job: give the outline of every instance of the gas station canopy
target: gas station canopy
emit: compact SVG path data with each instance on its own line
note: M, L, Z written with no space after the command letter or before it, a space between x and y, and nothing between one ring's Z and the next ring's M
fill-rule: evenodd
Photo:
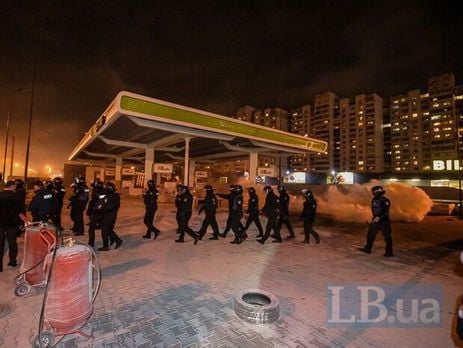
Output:
M149 164L188 160L202 161L238 157L253 154L277 155L282 154L303 154L308 152L327 153L327 142L301 136L211 113L128 92L122 91L115 98L71 153L69 160L74 161L93 162L122 161L137 164L145 163L145 169L149 160Z
M166 154L184 152L184 137L192 138L192 143L190 147L190 159L211 159L237 156L231 152L248 152L253 149L258 152L272 154L283 152L290 154L312 152L325 153L327 149L327 143L323 141L312 139L215 114L123 91L119 93L110 105L86 134L71 154L69 160L82 160L90 162L94 160L111 159L121 157L130 161L144 161L144 148L154 147L157 153L156 160L164 161L173 160Z

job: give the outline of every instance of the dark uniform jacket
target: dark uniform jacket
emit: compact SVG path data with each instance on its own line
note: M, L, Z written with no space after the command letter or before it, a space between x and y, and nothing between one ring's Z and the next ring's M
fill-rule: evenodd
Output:
M284 216L285 217L289 215L289 208L290 196L288 195L286 191L282 191L279 196L279 208L280 216Z
M233 215L233 217L241 219L243 216L243 198L242 194L238 193L236 193L233 195L233 199L231 207L231 215Z
M185 219L188 220L191 216L192 215L193 197L189 191L188 191L181 195L180 196L181 199L180 204L179 215L181 219Z
M17 228L21 225L21 221L18 215L22 213L22 203L19 196L13 191L5 191L0 192L0 227L4 227L9 228L13 227Z
M264 207L263 206L262 211L266 217L274 217L278 214L279 204L279 200L278 198L273 191L270 191L266 196Z
M21 213L25 215L26 213L26 207L25 203L26 197L26 192L23 187L20 189L16 190L15 193L18 197L19 201L21 205Z
M199 200L199 202L198 203L202 205L199 211L199 215L204 210L207 216L208 215L212 215L216 213L217 207L218 206L217 199L216 195L211 191L206 192L206 196L203 200Z
M229 193L231 194L225 194L217 193L217 196L221 197L219 198L227 199L228 201L229 214L233 213L232 212L232 208L233 206L234 196L237 194L234 192Z
M88 185L79 185L75 187L74 186L73 192L70 198L69 197L71 207L76 210L85 210L89 196L89 190L87 186Z
M54 213L56 206L56 202L53 195L52 191L48 190L44 188L40 188L36 193L30 203L29 209L31 212L33 217L50 217Z
M253 193L249 195L248 204L248 206L246 210L246 213L251 214L258 214L259 212L259 200L257 194Z
M64 187L60 185L59 185L55 187L55 193L58 209L61 209L63 206L63 202L66 191Z
M152 209L157 209L157 201L159 194L158 190L155 188L151 188L153 189L145 190L144 193L143 197L145 206L146 206Z
M108 193L101 195L99 200L97 206L102 212L102 216L101 225L102 229L106 229L111 230L113 229L117 218L117 213L120 207L120 197L118 193L114 192L108 192Z
M86 215L91 216L97 213L98 212L97 205L100 199L100 196L105 195L105 190L102 186L97 188L93 188L86 212Z
M381 197L374 197L371 202L371 206L372 210L373 218L378 217L380 218L380 222L386 221L390 221L389 217L390 201L389 199L383 196L379 196Z
M301 220L305 219L308 220L314 220L316 216L317 202L314 198L306 198L303 204L303 209L302 213L300 217Z

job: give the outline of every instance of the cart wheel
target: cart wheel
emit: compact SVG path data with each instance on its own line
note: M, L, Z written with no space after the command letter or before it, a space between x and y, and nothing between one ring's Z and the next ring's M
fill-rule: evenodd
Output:
M52 333L47 331L45 331L40 333L40 343L38 335L35 336L33 342L33 348L49 348L53 346L54 337Z
M31 290L31 286L29 284L25 283L24 283L17 286L16 287L14 291L14 293L17 297L21 297L25 296L29 294Z
M25 279L25 275L24 274L20 275L19 277L17 277L14 279L15 283L19 285L20 284L24 283Z

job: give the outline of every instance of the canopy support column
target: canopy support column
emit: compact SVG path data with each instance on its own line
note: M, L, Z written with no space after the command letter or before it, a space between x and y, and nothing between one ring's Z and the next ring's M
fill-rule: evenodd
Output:
M186 137L184 138L185 142L185 147L184 166L184 185L187 186L189 185L189 159L190 141L191 137Z

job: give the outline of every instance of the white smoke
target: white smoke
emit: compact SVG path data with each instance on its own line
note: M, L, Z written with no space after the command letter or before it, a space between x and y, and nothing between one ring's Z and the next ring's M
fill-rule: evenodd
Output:
M367 184L341 185L330 185L326 191L320 195L316 197L318 204L317 212L321 214L327 215L338 221L364 223L372 220L371 205L370 207L372 196L370 187L382 184L378 181L371 181ZM390 199L391 203L391 207L390 214L391 220L398 222L420 222L430 210L433 204L432 200L424 191L419 188L400 183L390 183L383 185L386 192L386 197ZM294 213L300 213L302 209L302 197L300 196L291 201L291 211Z

